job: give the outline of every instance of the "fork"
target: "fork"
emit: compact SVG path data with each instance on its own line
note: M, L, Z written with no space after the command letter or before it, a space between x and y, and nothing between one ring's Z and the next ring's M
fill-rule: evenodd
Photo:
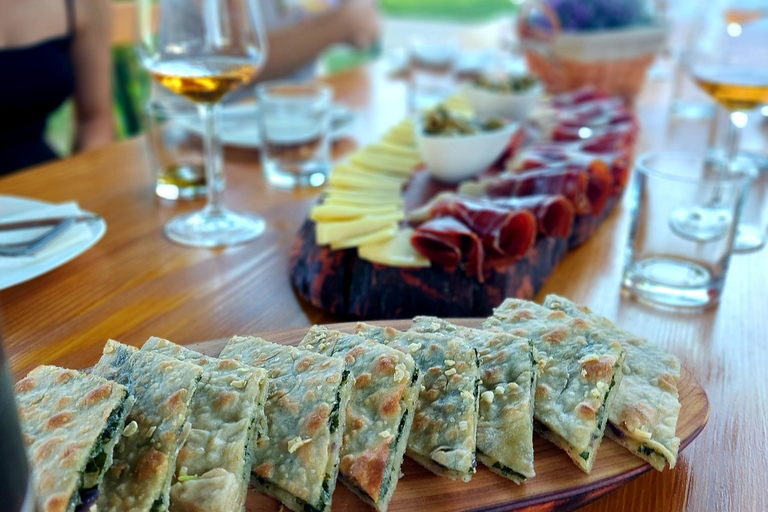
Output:
M29 241L21 243L0 244L0 256L14 257L23 256L32 256L55 240L65 231L74 224L76 219L73 217L67 217L43 234Z

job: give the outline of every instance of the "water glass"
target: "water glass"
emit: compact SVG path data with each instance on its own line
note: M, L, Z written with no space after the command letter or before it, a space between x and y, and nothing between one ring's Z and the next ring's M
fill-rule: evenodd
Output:
M441 102L456 91L456 70L459 53L457 45L453 42L444 40L432 41L415 39L411 41L409 52L409 106L412 111L419 111L433 106Z
M746 190L750 182L750 174L745 172L722 172L722 166L712 165L705 152L653 152L638 157L634 179L630 192L631 222L629 237L625 252L623 287L641 301L673 307L700 307L717 303L723 288ZM699 233L688 232L678 221L678 211L690 212L697 209L711 215L718 214L720 229L704 237Z
M258 115L262 146L261 156L265 177L270 184L280 188L315 187L325 184L330 168L329 147L330 110L332 97L332 92L329 87L318 83L298 83L277 82L263 84L257 87Z
M164 199L173 200L188 200L206 197L205 159L201 136L202 128L195 105L180 99L172 98L159 99L155 98L146 105L144 115L147 145L151 169L154 174L156 195Z

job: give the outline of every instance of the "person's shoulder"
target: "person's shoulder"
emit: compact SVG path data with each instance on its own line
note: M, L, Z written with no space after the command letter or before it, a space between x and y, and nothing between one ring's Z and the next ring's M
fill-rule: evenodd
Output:
M79 31L109 27L112 20L114 10L119 8L120 3L109 0L64 0L73 4L76 23L76 30ZM134 2L126 2L126 4L134 5ZM128 15L127 11L124 15Z

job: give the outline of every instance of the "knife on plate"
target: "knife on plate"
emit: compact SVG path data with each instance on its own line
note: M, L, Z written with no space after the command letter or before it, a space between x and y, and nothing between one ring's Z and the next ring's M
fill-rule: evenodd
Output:
M29 220L12 222L0 223L0 231L11 231L16 230L55 226L66 220L71 218L74 223L94 221L99 220L101 217L94 215L82 215L78 216L69 216Z

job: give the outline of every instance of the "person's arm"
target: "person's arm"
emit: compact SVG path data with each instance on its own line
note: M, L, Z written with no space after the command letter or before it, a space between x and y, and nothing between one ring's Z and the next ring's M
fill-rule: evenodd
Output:
M110 0L74 0L78 21L71 51L75 74L75 105L77 121L77 132L74 150L81 151L95 148L114 141L114 127L111 82L111 4Z
M302 21L295 25L281 29L270 31L268 35L268 58L264 69L259 76L259 80L267 80L287 75L312 61L324 50L333 44L345 42L361 48L366 48L374 43L379 31L379 22L375 4L372 0L347 0L336 9L325 12Z

